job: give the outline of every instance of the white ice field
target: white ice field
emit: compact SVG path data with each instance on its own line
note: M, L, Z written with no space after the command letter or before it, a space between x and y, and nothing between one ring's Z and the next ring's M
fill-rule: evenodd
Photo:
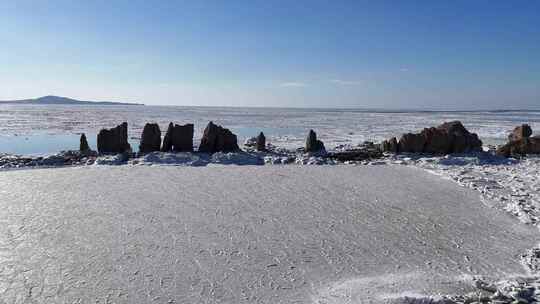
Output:
M472 280L478 276L495 281L528 274L520 261L520 255L540 241L540 235L534 226L522 223L508 213L486 205L475 191L411 166L219 166L197 167L143 166L107 166L9 171L0 173L0 303L387 303L397 303L411 297L419 298L441 294L463 294L474 290Z

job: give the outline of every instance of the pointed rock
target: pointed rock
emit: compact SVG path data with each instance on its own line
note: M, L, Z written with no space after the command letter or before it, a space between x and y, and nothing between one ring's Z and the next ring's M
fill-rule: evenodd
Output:
M508 137L509 141L514 141L519 140L530 137L532 135L532 131L531 127L527 124L523 124L523 125L516 127Z
M139 153L148 153L160 150L161 146L161 132L158 123L147 123L144 127L141 137L139 148Z
M317 137L316 133L312 130L310 130L307 137L306 142L305 151L308 152L326 152L325 147L322 141L318 140Z
M89 147L85 133L82 133L80 137L80 146L79 151L82 152L86 152L90 151L90 147Z
M193 124L179 125L173 124L172 121L169 125L163 141L163 145L160 151L167 152L172 152L170 151L179 152L193 152L193 144L194 126Z
M220 152L234 152L240 150L237 143L237 139L236 135L229 130L220 126L216 125L211 121L206 127L203 134L199 147L199 152L211 153Z
M259 151L266 151L266 138L263 132L260 132L256 139L256 150Z

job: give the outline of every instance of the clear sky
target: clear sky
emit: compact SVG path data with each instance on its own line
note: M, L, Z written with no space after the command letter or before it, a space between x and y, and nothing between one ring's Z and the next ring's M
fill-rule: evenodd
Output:
M134 101L149 104L251 106L412 108L449 109L514 108L540 108L540 1L479 1L473 0L429 1L275 1L269 0L231 1L97 1L32 1L16 0L0 2L0 100L28 98L52 94L88 100Z

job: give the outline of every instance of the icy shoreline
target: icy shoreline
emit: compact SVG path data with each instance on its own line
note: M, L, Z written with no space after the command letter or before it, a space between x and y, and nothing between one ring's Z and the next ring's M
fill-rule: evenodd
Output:
M187 167L225 165L245 165L249 166L272 165L307 165L347 165L351 166L362 165L372 166L377 165L418 168L455 182L461 186L476 191L485 205L498 210L503 210L514 216L522 223L538 227L540 218L540 158L531 156L519 160L498 157L488 153L480 153L465 155L432 156L426 155L388 154L379 159L354 162L339 162L319 156L300 153L293 151L281 150L280 152L266 153L254 152L202 154L198 153L168 153L156 152L128 160L121 155L106 156L78 162L70 165L79 166L106 167L110 165L119 165L127 170L133 170L138 167L155 166L159 167L182 166ZM410 295L396 299L397 303L470 303L474 299L489 303L511 303L518 298L524 303L529 303L537 299L540 292L540 277L538 273L540 266L540 250L535 247L521 253L521 262L529 274L525 276L509 277L505 280L495 282L479 277L473 277L469 282L476 284L477 290L462 296L441 296L437 298L427 298ZM50 166L55 167L54 162Z

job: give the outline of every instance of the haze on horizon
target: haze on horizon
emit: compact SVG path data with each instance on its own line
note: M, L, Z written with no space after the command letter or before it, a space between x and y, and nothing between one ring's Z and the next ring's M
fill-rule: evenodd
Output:
M3 1L0 5L0 67L0 100L33 98L52 94L86 100L132 101L148 104L219 106L349 107L401 109L497 109L540 108L540 1L195 1Z

